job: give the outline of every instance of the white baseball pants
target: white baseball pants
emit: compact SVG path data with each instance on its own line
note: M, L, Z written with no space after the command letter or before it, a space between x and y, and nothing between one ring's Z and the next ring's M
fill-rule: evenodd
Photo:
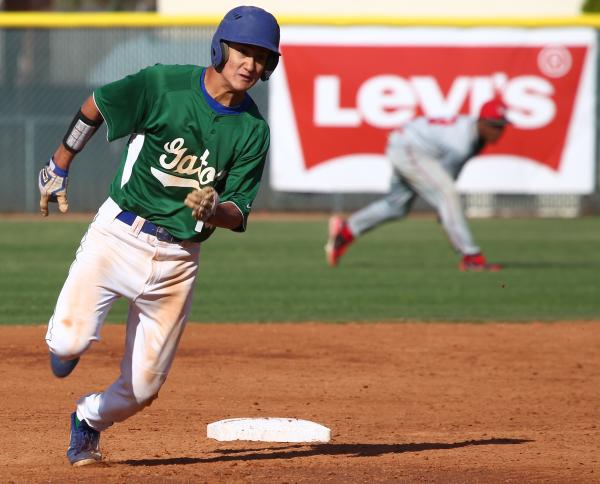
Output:
M90 426L100 431L129 417L148 405L155 399L168 374L189 313L197 270L200 244L183 242L178 244L158 241L156 237L140 232L143 219L139 218L130 226L115 218L121 209L109 198L102 206L83 238L58 299L54 313L49 322L46 340L51 351L60 357L69 358L80 356L89 348L92 342L100 340L100 330L109 310L116 299L123 296L130 302L127 320L125 350L118 379L104 392L90 394L80 399L77 404L78 419L85 419Z
M390 193L385 197L374 202L351 215L347 221L353 234L357 236L387 221L404 217L409 212L417 193L437 210L443 227L451 244L457 252L463 255L477 254L481 249L475 244L461 205L460 197L455 188L455 181L438 160L407 144L395 143L393 135L387 150L388 158L392 164L394 173Z

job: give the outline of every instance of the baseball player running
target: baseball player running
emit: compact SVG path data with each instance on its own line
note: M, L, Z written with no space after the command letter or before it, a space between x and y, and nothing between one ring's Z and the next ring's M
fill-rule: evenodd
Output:
M100 339L100 331L108 310L119 296L129 300L125 351L118 379L104 391L80 398L71 417L71 433L67 456L71 464L79 466L100 461L99 433L148 406L156 397L169 371L190 310L201 244L219 227L243 233L260 182L269 144L269 128L247 91L260 79L266 81L278 64L280 29L273 15L258 7L242 6L229 11L219 24L211 43L211 66L156 65L95 90L83 104L54 155L39 173L40 207L43 216L48 215L48 202L57 202L60 212L67 212L67 175L74 156L81 151L102 122L106 120L109 141L126 136L130 137L108 195L83 238L50 319L46 336L52 371L58 378L69 375L91 343Z
M497 271L502 268L496 264L489 264L472 237L454 183L465 163L480 152L487 143L495 143L500 139L507 123L505 103L498 99L493 99L482 106L478 118L462 115L449 119L431 119L419 117L408 123L402 128L392 132L388 140L387 155L392 164L393 174L391 191L387 196L352 214L347 220L334 215L329 222L329 238L325 247L328 265L335 266L353 241L364 233L387 221L401 218L407 215L417 194L421 196L437 210L439 218L452 246L462 256L459 267L463 271Z

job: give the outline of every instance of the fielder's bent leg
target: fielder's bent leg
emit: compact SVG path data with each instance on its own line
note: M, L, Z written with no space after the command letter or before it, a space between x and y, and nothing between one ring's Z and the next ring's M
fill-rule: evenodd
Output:
M362 209L354 213L348 218L347 222L352 233L357 237L374 228L386 222L404 217L410 209L415 198L415 194L411 187L398 175L393 175L391 187L389 194L385 197L375 201Z
M362 234L386 222L405 216L409 210L415 197L414 191L399 176L393 175L391 190L386 197L375 201L353 214L345 221L339 217L331 217L329 224L329 237L325 249L328 264L333 267L338 265L339 261L353 241Z
M479 247L475 244L461 205L460 199L455 187L455 181L439 161L407 145L404 158L398 158L398 169L417 193L438 211L444 230L450 242L456 251L462 254L475 254L480 252Z

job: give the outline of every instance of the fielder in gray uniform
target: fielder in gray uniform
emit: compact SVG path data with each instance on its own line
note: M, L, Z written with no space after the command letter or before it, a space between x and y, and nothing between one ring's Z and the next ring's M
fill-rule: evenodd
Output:
M432 119L418 117L390 134L386 153L393 167L392 189L387 196L354 213L346 220L336 215L329 220L329 239L325 247L328 264L335 267L351 243L364 233L387 221L401 218L407 215L417 194L437 209L439 218L452 246L462 256L459 268L463 271L498 271L501 267L496 264L489 264L474 240L467 223L455 185L455 180L468 160L478 154L487 143L495 143L500 139L507 124L506 107L502 100L494 99L482 105L478 118L462 115L449 119Z

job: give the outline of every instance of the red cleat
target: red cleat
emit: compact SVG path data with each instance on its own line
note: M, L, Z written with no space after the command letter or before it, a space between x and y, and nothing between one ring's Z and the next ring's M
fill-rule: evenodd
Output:
M501 270L502 266L498 264L488 264L483 254L479 253L480 254L468 255L464 255L459 265L459 269L464 272L468 271L477 272L497 272Z
M329 221L329 237L325 249L328 265L334 267L338 265L339 260L348 248L354 238L347 225L344 219L338 216L332 216Z

